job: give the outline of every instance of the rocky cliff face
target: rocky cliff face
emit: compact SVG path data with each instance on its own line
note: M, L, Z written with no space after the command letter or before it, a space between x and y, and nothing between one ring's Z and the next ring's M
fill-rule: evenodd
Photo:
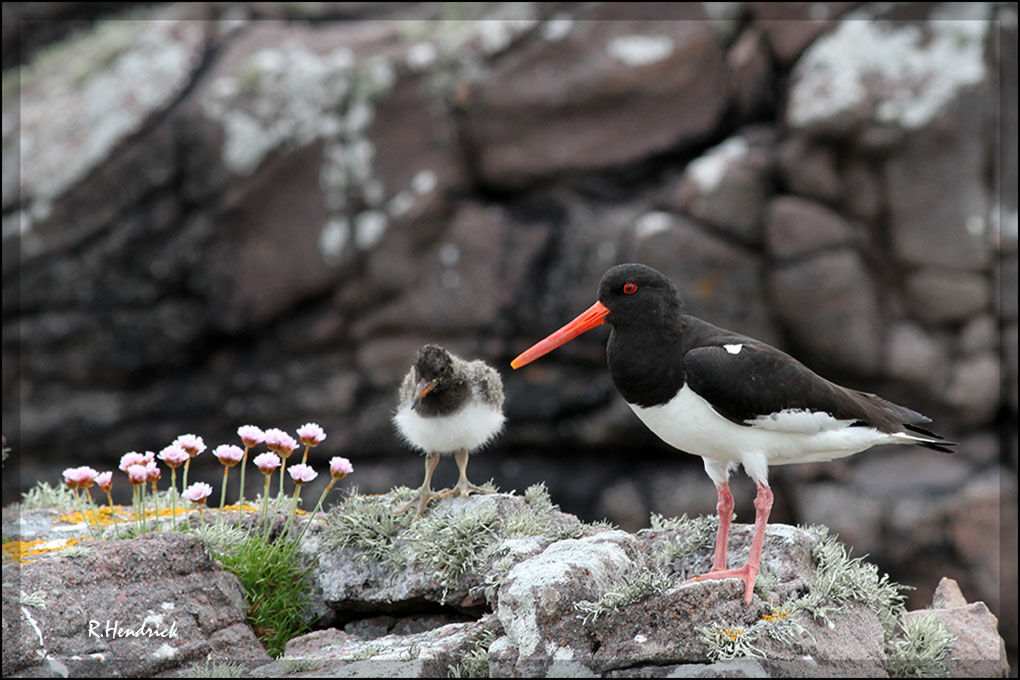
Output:
M317 630L290 640L283 657L271 662L245 621L249 606L236 577L219 569L195 537L216 534L164 532L129 540L89 540L63 545L86 531L46 510L5 511L4 533L23 541L4 553L4 675L203 675L248 669L254 677L353 675L381 677L675 677L880 677L899 676L999 677L1009 670L996 619L982 602L968 604L954 580L942 579L927 610L904 611L902 588L845 549L824 527L770 526L755 598L746 605L737 580L681 585L684 578L704 571L711 563L716 520L652 517L652 528L632 534L608 526L587 524L556 509L544 488L535 485L522 496L503 494L440 501L423 518L391 514L412 492L404 488L376 497L351 495L309 531L300 553L310 566L311 597L305 616ZM731 563L745 560L752 527L736 525L731 540ZM112 629L157 631L154 637L109 634Z
M390 4L232 7L203 3L139 8L127 17L61 7L55 21L18 23L17 6L4 6L3 181L3 431L13 449L4 478L5 500L72 462L107 466L126 450L158 449L184 431L227 442L242 423L288 426L316 419L331 433L322 449L357 460L366 491L414 483L421 464L402 450L389 423L397 383L418 346L430 340L499 365L591 304L601 272L619 261L646 261L680 283L692 314L779 345L832 379L888 396L935 417L937 429L962 442L955 458L883 450L838 463L775 470L779 521L828 524L903 580L928 584L947 573L1001 614L1008 639L1016 640L1016 562L1015 531L1016 504L1017 302L1016 20L1014 6L910 8L847 3L706 5L648 9L611 4L486 6L480 9ZM472 468L508 489L546 480L557 502L589 519L605 516L634 531L650 514L704 513L715 501L697 460L666 452L625 408L604 372L603 337L594 332L521 372L506 372L508 431ZM747 516L753 491L736 487L739 513ZM11 58L15 39L27 50Z

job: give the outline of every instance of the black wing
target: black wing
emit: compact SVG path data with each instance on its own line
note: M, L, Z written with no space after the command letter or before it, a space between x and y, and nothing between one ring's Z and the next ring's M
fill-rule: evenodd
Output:
M900 432L908 424L929 422L928 418L875 396L841 387L821 377L790 356L763 343L748 339L743 341L735 340L732 345L696 347L684 355L685 375L691 389L709 402L718 413L738 424L745 425L757 418L789 410L824 412L839 420L849 420L854 425L870 426L885 432Z

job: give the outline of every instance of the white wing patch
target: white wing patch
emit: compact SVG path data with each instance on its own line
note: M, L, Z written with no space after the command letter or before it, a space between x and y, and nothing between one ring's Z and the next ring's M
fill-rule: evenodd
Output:
M724 349L729 353L734 355L739 354L742 349L743 345L741 344L727 344L723 345Z
M851 419L838 419L825 412L802 409L785 409L778 412L743 421L747 425L773 431L807 434L836 430L841 430L849 426L855 421Z
M802 462L820 462L848 456L878 444L909 443L902 434L887 434L870 427L850 427L853 421L836 419L826 413L791 409L746 421L743 425L732 422L719 414L708 402L685 385L671 401L660 406L646 407L628 404L645 425L668 444L683 451L698 455L719 464L741 463L753 479L766 482L768 466Z

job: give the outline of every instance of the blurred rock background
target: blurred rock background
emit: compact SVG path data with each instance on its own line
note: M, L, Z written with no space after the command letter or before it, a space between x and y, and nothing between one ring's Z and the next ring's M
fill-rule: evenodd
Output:
M833 463L774 469L775 521L826 524L900 580L929 594L943 575L958 580L968 600L985 600L998 615L1015 664L1017 632L1017 13L1015 4L749 3L664 6L634 4L198 3L4 3L3 17L3 431L12 450L4 469L3 502L74 463L109 469L126 450L159 450L184 431L202 435L211 449L246 423L289 429L314 420L329 433L312 462L347 455L363 492L421 483L422 461L398 441L389 422L396 387L418 346L429 340L500 367L506 383L509 427L493 447L472 459L472 477L519 490L543 480L563 509L590 520L605 517L630 530L647 525L649 514L712 513L715 493L697 458L676 454L644 429L614 390L604 365L605 330L590 333L519 372L510 372L509 359L592 304L601 273L615 262L642 261L668 273L685 291L691 314L775 344L837 382L878 393L933 416L936 430L961 442L956 456L886 447ZM739 474L734 487L740 521L752 518L752 485ZM207 454L193 477L219 479L220 466ZM436 480L452 484L455 466L444 461Z

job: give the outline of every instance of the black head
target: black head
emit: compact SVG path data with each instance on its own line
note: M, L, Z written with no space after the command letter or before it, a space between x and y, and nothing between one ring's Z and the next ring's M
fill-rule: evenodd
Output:
M412 394L412 408L424 416L437 416L446 415L457 410L471 395L470 386L464 374L455 370L454 358L442 347L429 343L421 348L415 357L414 370L417 381Z
M660 325L681 315L683 307L677 288L665 275L647 265L630 263L613 266L604 274L600 282L598 299L609 311L604 320L616 327Z
M435 344L427 344L420 349L415 357L414 366L417 375L420 380L436 380L442 383L448 381L453 373L453 359L447 350Z

